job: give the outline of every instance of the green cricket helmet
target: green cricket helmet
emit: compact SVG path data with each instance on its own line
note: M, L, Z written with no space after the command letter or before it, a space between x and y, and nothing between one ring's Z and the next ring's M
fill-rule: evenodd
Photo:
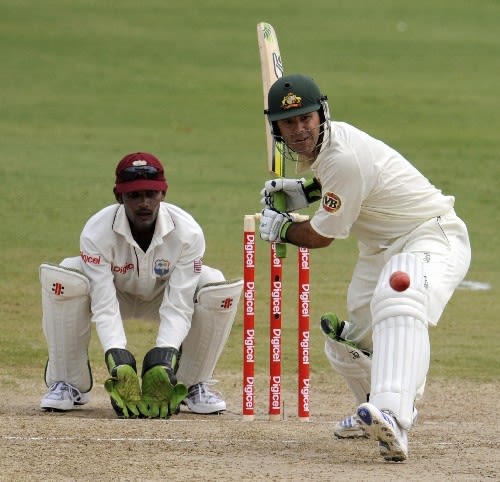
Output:
M295 116L301 115L320 110L327 97L322 95L317 85L314 80L301 74L294 74L281 77L271 87L268 93L268 108L266 113L270 122L273 122Z
M321 94L319 87L312 78L299 74L292 74L280 78L272 85L268 93L268 108L265 112L269 123L272 135L278 140L282 140L277 121L296 116L304 115L316 111L320 114L320 128L321 132L316 148L321 149L324 144L330 142L330 116L327 96ZM284 157L296 160L297 155L301 155L300 151L293 151L285 145Z

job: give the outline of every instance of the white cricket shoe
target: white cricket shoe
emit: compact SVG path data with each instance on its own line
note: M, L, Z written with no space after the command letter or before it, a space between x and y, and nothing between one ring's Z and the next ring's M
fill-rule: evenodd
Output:
M368 437L362 425L356 415L351 415L353 416L349 416L337 423L334 429L334 435L338 438L343 439L366 438Z
M337 423L334 429L334 434L337 438L342 439L367 438L368 436L359 420L357 414L353 414L355 415L349 416ZM413 425L416 421L418 416L418 412L416 408L414 408L413 415Z
M74 405L85 405L89 400L89 393L82 393L75 387L70 384L60 381L52 384L49 388L49 390L42 399L40 404L40 408L50 411L66 411L74 409Z
M188 394L182 403L187 405L192 412L199 414L205 414L218 413L226 410L226 404L219 393L209 390L206 382L201 382L190 387L189 386Z
M380 452L386 461L402 462L408 458L408 448L407 431L401 428L393 416L389 413L380 410L370 403L362 403L357 410L357 415L365 431L371 439L378 440Z

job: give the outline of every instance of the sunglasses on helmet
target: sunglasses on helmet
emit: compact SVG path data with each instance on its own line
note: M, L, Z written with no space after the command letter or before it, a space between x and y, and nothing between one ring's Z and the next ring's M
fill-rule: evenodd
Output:
M131 166L123 170L118 174L118 178L123 181L130 181L135 180L140 178L147 179L156 179L160 173L160 170L153 166Z

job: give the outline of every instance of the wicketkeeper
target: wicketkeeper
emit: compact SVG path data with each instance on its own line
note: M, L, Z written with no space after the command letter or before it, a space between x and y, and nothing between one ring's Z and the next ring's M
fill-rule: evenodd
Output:
M195 413L216 413L226 410L226 402L209 387L214 369L231 330L242 288L242 280L227 281L219 270L203 265L205 242L201 227L186 211L165 201L167 184L161 162L153 154L139 152L126 155L117 165L114 192L117 203L104 208L90 218L80 235L80 257L65 259L60 265L42 264L40 268L43 310L43 328L48 346L48 359L44 378L49 390L41 401L41 409L65 411L88 402L93 381L87 352L91 333L91 321L95 323L109 375L105 383L113 408L120 417L166 418L178 412L179 403L184 403ZM143 319L159 323L155 344L145 355L140 372L133 352L128 351L124 323L128 319Z
M394 149L349 124L330 120L327 98L312 79L302 75L287 75L275 82L269 92L267 117L274 136L283 140L288 150L285 154L297 162L297 173L312 171L310 179L274 179L266 182L262 195L263 210L260 225L261 239L288 243L311 248L328 247L334 239L344 239L352 235L358 239L359 255L347 293L347 321L342 321L332 312L322 316L321 325L325 338L325 352L334 370L344 376L355 397L358 407L355 414L338 423L334 433L341 438L368 436L378 441L381 455L388 461L402 461L408 457L407 433L416 419L415 400L422 396L429 366L430 350L428 327L436 325L448 301L468 270L471 255L467 228L454 211L454 197L445 195ZM308 207L318 201L319 207L310 221L293 222L288 212ZM390 286L391 274L402 270L410 279L410 287ZM286 213L275 210L274 194L279 191L285 192L287 204Z

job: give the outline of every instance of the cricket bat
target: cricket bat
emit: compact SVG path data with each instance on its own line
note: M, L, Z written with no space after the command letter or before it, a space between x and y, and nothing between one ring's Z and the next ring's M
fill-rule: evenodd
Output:
M280 52L276 32L271 24L264 22L257 23L257 34L260 57L264 103L264 110L268 109L267 100L268 92L273 83L278 79L283 76L284 70ZM269 172L279 177L285 177L284 142L276 140L272 134L268 121L265 118L267 150L267 160ZM280 212L286 209L285 193L277 193L274 197L275 206ZM282 258L286 257L286 244L282 243L276 245L276 252L278 257Z

